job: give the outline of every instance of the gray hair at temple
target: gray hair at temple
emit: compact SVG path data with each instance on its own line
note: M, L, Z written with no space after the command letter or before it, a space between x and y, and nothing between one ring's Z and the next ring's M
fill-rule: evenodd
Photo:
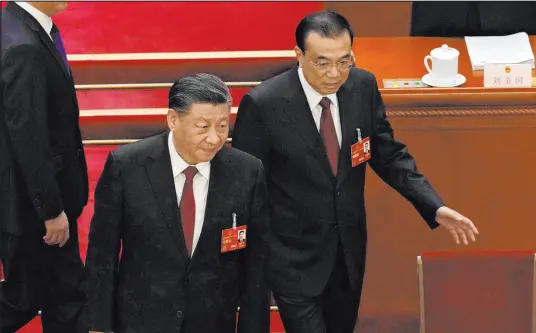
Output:
M193 104L210 104L214 105L227 104L230 108L232 105L232 97L228 88L224 82L218 77L212 74L200 73L184 77L174 82L170 90L168 100L169 109L173 109L181 116L186 115Z

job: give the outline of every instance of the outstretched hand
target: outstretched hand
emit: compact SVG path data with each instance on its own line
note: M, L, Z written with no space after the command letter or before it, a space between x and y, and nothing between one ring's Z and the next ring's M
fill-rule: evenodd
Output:
M471 239L474 243L476 240L475 235L478 235L479 233L477 229L474 225L471 220L457 212L445 206L443 206L437 210L436 215L436 222L438 223L448 231L450 232L457 244L460 244L460 238L466 246L468 244L468 239Z

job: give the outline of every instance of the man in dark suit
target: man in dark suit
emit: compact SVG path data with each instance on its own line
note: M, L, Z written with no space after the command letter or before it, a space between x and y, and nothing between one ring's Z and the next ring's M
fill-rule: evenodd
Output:
M447 37L483 36L506 35L521 32L525 32L530 35L536 35L536 2L528 1L499 1L495 2L481 1L415 1L412 5L410 36Z
M76 222L87 202L88 196L88 184L87 169L79 127L79 112L73 80L57 28L50 18L67 7L65 2L10 3L2 11L2 71L1 90L3 94L0 118L0 257L4 269L5 279L0 286L0 331L4 333L15 332L42 311L43 332L87 332L79 316L82 312L85 299L83 264L80 257Z
M219 78L205 73L183 78L174 83L169 94L169 108L167 119L170 131L117 149L109 154L95 193L95 214L91 224L87 259L88 281L88 313L90 328L96 332L134 333L157 332L204 333L211 332L230 333L269 333L269 292L265 278L265 265L268 255L266 238L269 231L264 173L262 163L252 156L224 145L228 136L229 114L232 101L228 89ZM237 233L247 229L248 240L245 248L239 250ZM240 306L238 326L236 322L236 306Z
M260 158L266 170L272 234L270 245L270 284L287 333L353 333L359 305L365 266L367 237L364 201L365 170L368 163L381 178L398 191L413 204L431 228L443 225L456 239L461 238L467 244L467 237L474 239L475 228L469 220L445 206L416 166L405 145L395 140L375 78L371 73L353 67L352 43L353 33L346 19L334 12L318 12L305 17L299 24L296 31L296 53L299 66L266 81L244 96L239 107L233 138L233 146ZM371 158L352 167L351 146L355 144L356 162L369 139Z

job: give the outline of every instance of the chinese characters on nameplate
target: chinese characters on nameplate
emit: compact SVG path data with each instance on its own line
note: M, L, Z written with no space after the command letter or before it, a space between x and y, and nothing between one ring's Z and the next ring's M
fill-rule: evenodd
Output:
M494 64L488 63L484 65L484 87L489 88L505 88L528 87L532 86L532 65L527 63L519 64Z

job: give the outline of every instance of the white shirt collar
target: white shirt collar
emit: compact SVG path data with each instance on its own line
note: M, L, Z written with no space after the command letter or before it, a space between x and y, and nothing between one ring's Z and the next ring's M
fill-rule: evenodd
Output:
M324 96L317 92L307 81L303 73L303 70L300 66L298 69L298 73L301 84L303 88L311 110L313 110L317 108L319 104L323 97L328 97L333 105L338 107L338 102L336 94L331 94Z
M51 31L53 26L53 22L51 18L47 15L31 5L29 3L25 2L14 2L36 19L41 26L48 35L51 36Z
M168 137L168 147L170 155L173 177L175 178L181 174L189 165L182 158L177 152L173 140L172 132L170 130ZM210 161L208 162L202 162L195 165L198 170L198 173L202 175L206 180L209 180L210 172Z

